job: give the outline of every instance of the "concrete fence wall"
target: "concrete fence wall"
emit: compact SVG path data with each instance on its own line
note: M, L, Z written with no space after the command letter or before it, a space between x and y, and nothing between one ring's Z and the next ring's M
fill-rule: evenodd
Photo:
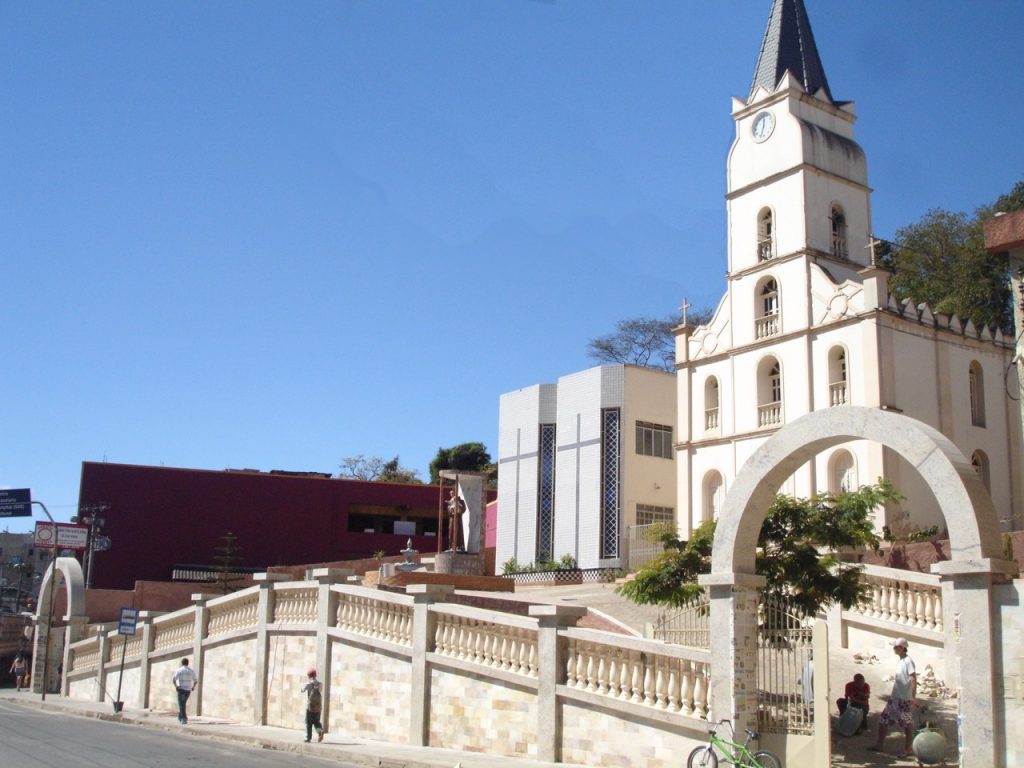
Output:
M273 574L259 574L259 585L234 594L210 599L197 595L193 607L163 615L141 614L137 635L127 640L110 631L67 646L63 694L77 699L114 701L119 683L124 707L177 711L171 675L187 656L201 679L188 707L194 714L299 729L303 728L304 700L300 690L309 667L316 666L326 687L324 722L329 732L343 736L602 766L629 764L673 768L705 737L710 653L574 626L584 609L573 606L533 606L530 616L519 616L443 602L451 588L417 584L401 594L346 584L342 571L314 570L311 581L281 581Z

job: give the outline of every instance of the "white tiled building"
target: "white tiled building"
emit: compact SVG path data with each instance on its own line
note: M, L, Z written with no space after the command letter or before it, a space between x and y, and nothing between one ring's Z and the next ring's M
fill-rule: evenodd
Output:
M736 133L727 161L728 262L726 292L707 326L677 328L675 404L655 403L653 391L633 396L630 376L625 377L625 394L598 383L596 369L504 396L501 401L498 556L530 561L552 520L555 556L571 551L583 567L621 559L624 530L637 520L636 503L674 507L679 528L685 536L702 520L715 518L731 483L746 459L782 425L812 411L852 404L899 411L941 430L974 465L989 489L1006 530L1024 527L1019 392L1013 373L1013 338L910 302L899 304L889 295L886 271L874 267L866 155L854 139L855 105L832 98L802 0L775 0L748 97L732 101ZM944 524L933 498L913 468L878 444L858 441L829 449L796 471L780 491L799 496L851 488L886 477L908 498L900 507L887 510L878 522L904 531ZM619 473L623 491L616 521L606 500L607 460L602 473L602 413L620 406L625 436L641 418L673 428L676 498L662 502L647 498L651 483L666 487L629 463L632 447L623 443ZM559 450L552 509L538 516L538 470L520 458L539 451L538 424L557 421ZM632 417L620 400L657 413ZM586 443L587 447L563 456L561 447Z
M639 520L675 519L674 404L675 375L629 365L604 365L560 378L556 384L536 385L502 395L500 404L499 447L497 566L514 557L521 565L572 555L583 569L621 563L625 530Z

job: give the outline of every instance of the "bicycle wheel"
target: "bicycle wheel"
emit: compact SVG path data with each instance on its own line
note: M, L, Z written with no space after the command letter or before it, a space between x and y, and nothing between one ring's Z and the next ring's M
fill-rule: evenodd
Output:
M717 768L718 760L712 746L708 745L696 748L690 753L687 763L687 768Z
M773 753L766 751L759 751L754 753L754 757L757 765L761 768L782 768L782 763Z

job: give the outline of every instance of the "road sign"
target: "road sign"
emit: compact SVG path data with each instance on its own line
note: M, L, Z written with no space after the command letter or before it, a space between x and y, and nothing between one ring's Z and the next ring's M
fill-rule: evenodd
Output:
M93 545L93 550L98 552L101 551L108 551L111 546L111 540L108 536L98 535L94 536Z
M133 636L136 634L136 628L138 617L138 610L133 608L122 608L120 611L120 616L118 630L118 635Z
M85 549L88 541L88 526L57 523L53 524L41 522L36 522L34 546L50 548L55 546L62 549L79 550Z
M0 489L0 517L10 517L31 516L31 493L30 489Z

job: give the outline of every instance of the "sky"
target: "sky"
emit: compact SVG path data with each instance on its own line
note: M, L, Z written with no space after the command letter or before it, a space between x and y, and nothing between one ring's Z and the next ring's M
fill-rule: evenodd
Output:
M479 440L496 456L499 395L592 366L586 343L629 316L669 316L685 298L696 307L714 307L726 287L725 162L734 135L730 98L747 96L771 3L765 0L353 0L85 3L0 1L0 329L4 366L0 382L0 488L29 488L59 521L75 514L82 462L333 472L347 455L394 457L424 475L438 447ZM1020 64L1024 4L1014 0L806 0L814 34L834 98L857 102L855 136L868 156L874 234L886 239L933 208L972 212L1024 180L1024 68ZM31 530L31 518L10 518L0 528Z

